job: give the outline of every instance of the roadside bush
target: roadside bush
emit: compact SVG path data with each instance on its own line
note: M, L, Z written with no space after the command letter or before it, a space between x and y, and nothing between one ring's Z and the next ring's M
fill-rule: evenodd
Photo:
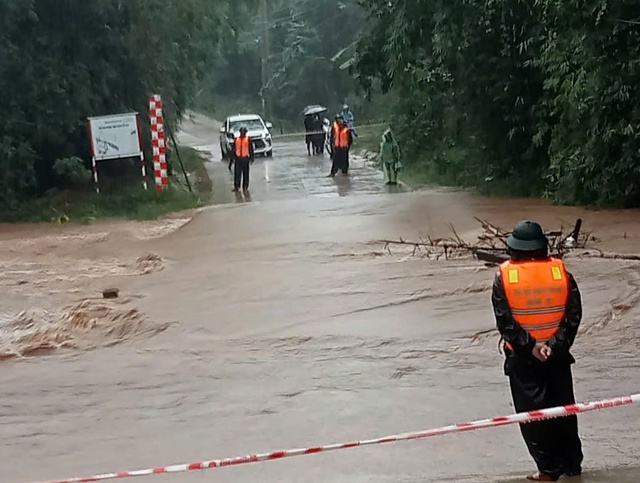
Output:
M53 170L58 182L58 186L69 189L83 187L87 185L90 180L91 172L85 168L83 159L73 156L72 157L62 158L56 160L53 167Z

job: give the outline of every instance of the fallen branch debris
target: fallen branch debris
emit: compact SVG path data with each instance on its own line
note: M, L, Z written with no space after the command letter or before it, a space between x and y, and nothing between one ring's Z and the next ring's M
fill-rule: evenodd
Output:
M610 252L604 252L596 248L591 248L588 250L593 250L598 253L593 253L590 251L586 251L579 254L578 255L579 258L593 258L612 259L623 260L636 261L640 261L640 254L630 254Z
M470 255L489 264L499 264L509 258L506 246L506 239L511 233L500 228L487 221L476 217L482 228L482 232L474 243L464 241L458 234L454 226L450 225L452 236L447 238L433 238L429 236L418 241L407 241L401 238L397 240L379 240L384 244L384 249L391 255L391 245L401 245L413 247L412 256L419 252L435 260L443 259L459 258ZM581 232L582 224L582 219L578 218L572 229L567 233L562 226L557 230L546 232L549 243L549 252L551 256L562 258L568 253L577 249L586 249L588 242L596 239L590 234ZM633 260L640 260L640 255L632 255L605 253L597 250L597 254L583 253L579 255L585 257L611 258Z

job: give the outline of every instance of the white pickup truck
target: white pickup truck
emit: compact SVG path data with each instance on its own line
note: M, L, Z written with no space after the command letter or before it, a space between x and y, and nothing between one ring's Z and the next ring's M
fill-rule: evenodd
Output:
M272 140L270 131L273 127L270 122L264 122L261 116L254 114L246 114L244 115L236 115L226 118L220 129L220 145L221 155L223 159L228 159L233 141L238 135L241 127L246 127L248 136L251 138L255 155L259 155L271 157L273 153Z

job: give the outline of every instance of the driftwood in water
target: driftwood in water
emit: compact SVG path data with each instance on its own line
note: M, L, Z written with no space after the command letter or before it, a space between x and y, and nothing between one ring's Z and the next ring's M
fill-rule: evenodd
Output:
M575 240L578 240L579 237L582 224L582 219L578 218L575 223L574 230L572 231L570 236Z
M426 239L420 239L420 241L406 241L401 238L398 240L379 240L384 244L384 249L391 254L390 245L407 245L413 247L412 255L414 256L418 252L424 252L427 256L431 256L438 260L442 257L446 259L453 255L472 251L474 247L463 241L458 235L453 226L451 226L452 232L454 236L450 238L432 238L428 235Z
M593 258L612 259L623 260L636 261L640 261L640 254L636 254L630 253L629 254L623 253L607 252L603 252L599 250L594 248L597 253L592 253L588 251L576 255L580 258Z
M429 236L418 241L408 241L401 238L397 240L380 240L385 246L385 250L391 254L390 245L402 245L413 247L412 256L419 252L437 260L443 257L447 259L471 255L489 265L498 265L509 258L506 246L506 240L510 233L486 221L476 218L481 225L483 230L475 243L466 242L459 237L454 227L450 226L453 236L448 238L433 238ZM605 252L593 247L586 248L588 242L596 239L589 233L583 233L581 229L583 220L578 217L572 229L566 236L562 227L558 230L550 231L545 233L549 241L549 255L559 258L563 258L571 251L577 258L597 258L636 261L640 261L640 254L626 253Z
M482 232L475 243L466 242L459 237L453 225L449 225L453 235L452 237L434 239L429 236L418 241L408 241L401 238L397 240L380 240L384 245L384 249L391 254L390 245L403 245L413 247L412 255L421 252L436 259L459 256L470 254L483 261L493 264L498 264L508 259L506 240L511 233L500 228L485 220L475 217L482 227ZM582 219L577 219L572 231L565 235L563 228L545 233L549 241L549 252L553 257L563 258L566 253L577 248L585 248L591 234L581 234Z
M492 264L499 264L509 259L509 255L506 253L500 253L492 252L480 249L476 249L474 253L477 259L483 261L488 262Z

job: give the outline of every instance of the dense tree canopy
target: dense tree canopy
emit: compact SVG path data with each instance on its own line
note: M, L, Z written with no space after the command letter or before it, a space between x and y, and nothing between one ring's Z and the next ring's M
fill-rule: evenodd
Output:
M222 117L235 112L251 110L257 111L274 120L300 123L300 112L308 104L321 104L335 110L345 101L355 106L361 114L368 104L355 95L355 82L344 65L353 55L356 41L364 20L364 10L359 7L356 0L269 0L264 10L260 8L261 1L235 6L233 14L229 15L216 60L203 81L196 105ZM364 110L365 119L370 114Z
M485 180L504 181L520 194L548 194L561 202L640 206L640 98L637 93L640 70L640 4L632 0L450 0L441 3L428 0L361 0L361 5L368 10L367 26L359 42L355 72L361 84L369 89L373 80L381 81L384 90L401 90L403 102L397 106L395 120L404 135L403 142L416 161L444 180L467 185L483 185Z

